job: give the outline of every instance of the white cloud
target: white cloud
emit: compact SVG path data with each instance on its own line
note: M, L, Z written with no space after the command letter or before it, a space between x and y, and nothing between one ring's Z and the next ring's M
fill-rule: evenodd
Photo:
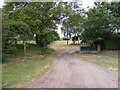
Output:
M95 6L94 5L94 2L97 0L83 0L82 3L83 4L82 7L86 9L88 6L91 7Z
M0 7L1 9L4 4L4 0L0 0Z

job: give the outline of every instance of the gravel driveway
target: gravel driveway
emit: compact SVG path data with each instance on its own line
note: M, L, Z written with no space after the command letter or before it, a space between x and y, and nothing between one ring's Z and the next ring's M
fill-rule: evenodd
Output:
M59 51L53 56L52 65L48 71L43 77L39 78L33 82L29 85L27 86L30 88L117 88L118 86L118 77L115 75L113 75L105 70L99 66L98 65L87 62L84 61L77 57L76 57L72 54L75 50L79 50L79 48L77 47L65 47L61 48L57 47L52 47L59 50Z

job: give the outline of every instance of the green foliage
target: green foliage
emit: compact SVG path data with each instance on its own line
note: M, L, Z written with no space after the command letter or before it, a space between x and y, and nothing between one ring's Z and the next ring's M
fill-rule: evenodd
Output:
M11 44L18 44L15 42L23 40L24 41L31 40L36 33L36 43L40 45L39 46L47 47L47 43L48 44L53 41L59 38L59 35L53 30L57 29L56 23L60 23L60 19L62 19L61 14L62 14L64 9L61 5L65 3L56 4L55 2L41 2L37 3L33 2L7 2L3 9L3 21L2 19L3 27L3 33L2 31L3 37L3 58L5 57L4 55L6 55L10 53L12 53L13 47L12 48ZM53 34L52 36L49 34Z
M83 20L84 17L83 12L84 14L84 10L81 8L80 7L78 3L70 3L71 7L69 10L70 10L70 14L68 15L66 19L64 19L62 25L64 27L61 28L63 33L64 33L64 36L69 37L71 37L71 35L79 35L80 34L82 30L82 26L83 22L84 18Z
M50 44L52 42L60 39L59 34L55 31L50 31L52 32L48 32L46 36L47 40L47 44Z
M83 31L81 36L83 40L89 43L93 43L97 41L103 40L111 37L114 36L114 32L118 27L119 17L114 15L117 15L113 12L117 9L115 7L118 9L119 5L120 4L116 3L113 5L113 3L101 2L97 2L99 3L95 3L95 7L91 8L88 12L86 12L87 17L86 18L83 25L84 27L84 31ZM118 13L118 11L115 12ZM115 4L116 6L114 7Z
M69 18L63 21L63 24L62 31L66 37L68 35L70 38L72 34L77 35L79 35L82 30L82 19L83 19L79 14L76 14L69 16Z
M18 56L22 51L23 53L23 45L18 44L20 45L11 44L9 48L5 49L3 48L4 53L3 51L2 56L2 63L6 63L10 61L8 61L10 57L11 58ZM6 50L6 51L5 52L5 50Z
M48 39L48 37L44 37L49 33L50 33L54 32L52 31L58 28L57 27L56 24L60 23L60 20L65 16L67 12L63 12L65 11L65 8L62 6L66 3L58 3L58 4L55 2L40 2L38 3L34 2L30 2L26 3L22 2L18 3L15 2L11 3L7 3L6 7L5 5L5 10L8 11L9 15L9 18L12 18L13 20L22 21L26 23L29 27L32 33L35 34L36 34L36 43L41 46L46 47ZM6 8L7 7L11 7L12 9L13 10Z
M2 58L3 62L6 62L6 58L9 56L7 55L13 52L11 51L15 51L13 50L15 49L12 45L14 41L15 45L17 41L20 40L28 40L28 39L31 35L30 29L29 28L27 24L21 21L19 21L19 22L14 20L8 19L8 17L6 13L4 12L3 11L3 15L2 26L3 27L2 30L3 28L2 33L2 39L3 37L2 42L2 54L3 52Z

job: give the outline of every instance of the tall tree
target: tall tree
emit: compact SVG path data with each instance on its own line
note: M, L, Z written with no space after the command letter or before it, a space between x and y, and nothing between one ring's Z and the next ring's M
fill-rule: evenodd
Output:
M91 9L86 13L87 15L86 19L84 23L84 30L82 34L82 40L83 38L86 42L91 43L101 40L103 40L112 36L113 33L118 26L115 24L117 24L116 19L114 16L114 13L111 13L110 9L109 8L109 7L111 3L103 2L95 2L95 7L94 7Z
M54 2L41 2L37 3L33 2L25 2L27 3L22 2L20 3L9 3L5 6L6 12L7 10L9 14L9 18L11 18L18 21L22 21L28 24L30 28L31 32L33 32L33 34L36 34L36 43L42 47L47 47L47 41L48 41L46 37L46 35L48 32L52 32L53 30L57 29L57 25L56 24L60 23L60 22L63 18L69 14L69 11L65 10L69 7L71 7L66 3L62 2L58 3ZM8 8L9 7L11 8Z
M62 29L61 27L63 34L64 32L64 36L68 38L71 38L72 35L76 35L76 36L80 34L81 34L82 30L82 26L84 18L84 9L81 8L78 3L70 3L71 7L69 10L72 12L68 15L70 16L68 16L64 19L62 25ZM68 45L68 41L67 39L67 43Z

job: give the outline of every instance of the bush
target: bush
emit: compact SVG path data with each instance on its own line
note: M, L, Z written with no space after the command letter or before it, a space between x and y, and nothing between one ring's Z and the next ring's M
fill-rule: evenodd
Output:
M2 63L7 63L8 61L8 55L4 53L2 53Z
M17 51L17 47L10 47L10 52L11 54L15 54Z

